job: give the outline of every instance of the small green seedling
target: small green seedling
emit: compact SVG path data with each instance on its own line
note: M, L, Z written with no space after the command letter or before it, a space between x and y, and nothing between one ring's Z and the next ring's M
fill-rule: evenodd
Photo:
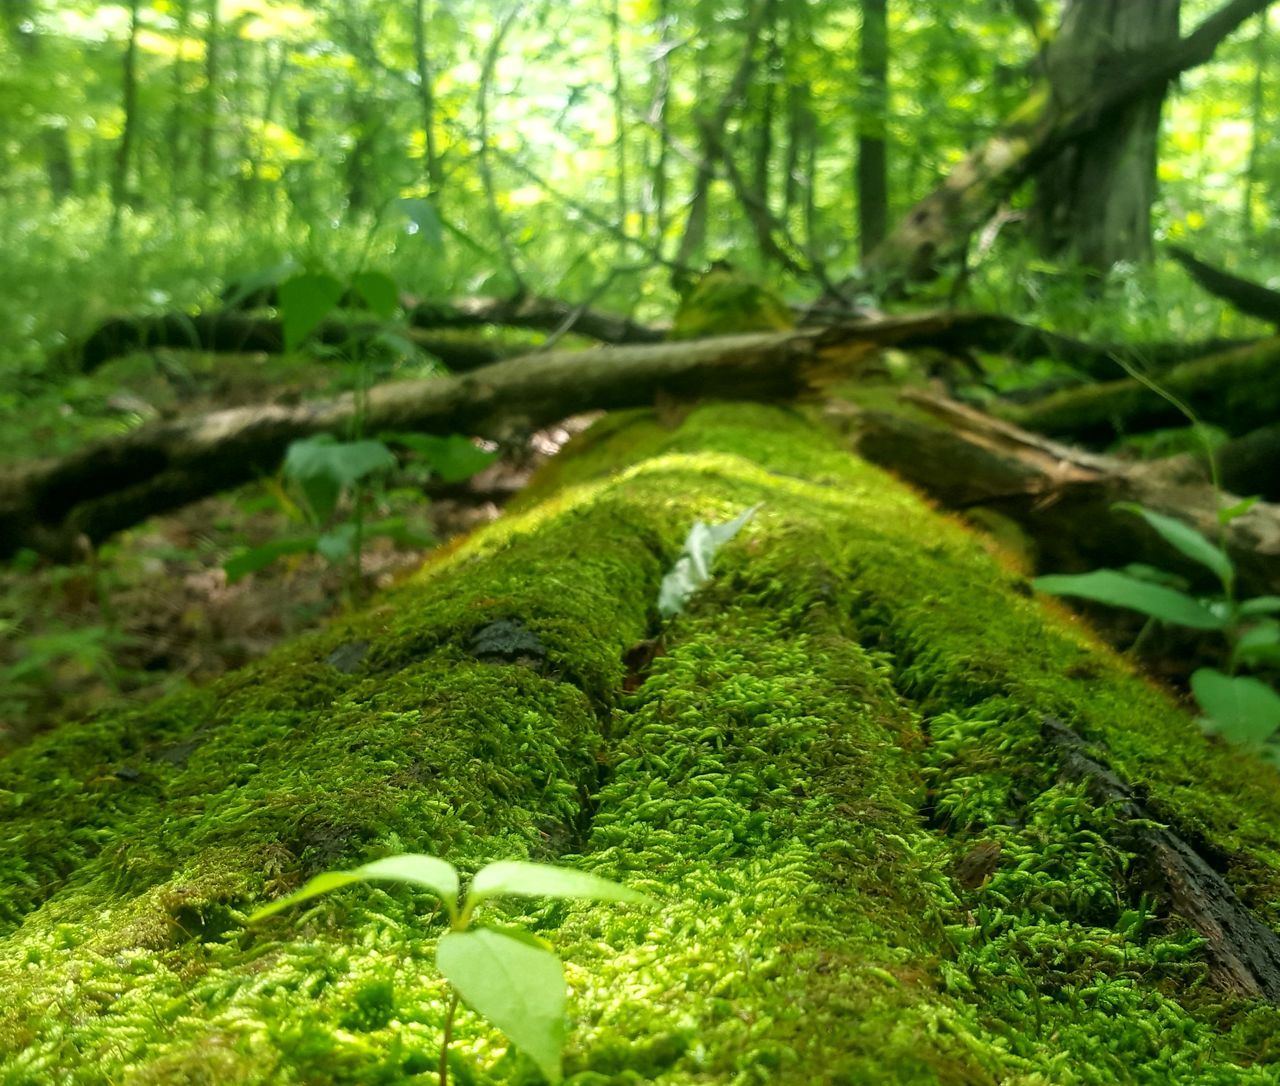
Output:
M1191 691L1205 714L1207 727L1231 741L1262 750L1274 762L1280 763L1280 748L1272 742L1280 728L1280 696L1272 686L1256 677L1236 674L1238 668L1275 669L1280 666L1280 620L1280 596L1263 596L1241 601L1236 598L1236 570L1225 549L1182 522L1132 503L1121 503L1116 508L1139 515L1173 548L1212 571L1221 584L1221 594L1199 599L1152 577L1155 572L1132 567L1125 571L1102 569L1078 575L1052 575L1036 578L1032 584L1042 592L1078 597L1133 610L1159 621L1222 634L1231 646L1228 674L1213 668L1198 668L1191 677ZM1246 500L1218 512L1221 527L1248 511L1254 501Z
M522 928L473 925L476 909L489 898L506 895L647 903L647 896L607 879L573 869L523 861L498 861L477 872L463 901L457 869L445 860L430 855L408 854L388 857L347 871L331 871L315 877L299 890L251 914L249 922L259 921L295 904L355 882L384 880L409 884L430 890L443 904L450 926L437 942L436 967L454 989L444 1026L439 1065L440 1086L447 1084L449 1046L458 999L502 1031L519 1050L529 1057L550 1083L560 1083L567 991L561 959L550 946Z
M747 509L728 522L710 525L696 520L686 537L681 554L661 583L658 602L659 612L665 619L681 613L694 593L711 579L711 566L719 549L733 538L760 508L758 504Z

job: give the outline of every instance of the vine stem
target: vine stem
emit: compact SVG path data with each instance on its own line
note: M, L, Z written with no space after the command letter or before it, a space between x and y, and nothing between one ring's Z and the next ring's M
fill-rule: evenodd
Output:
M456 1011L459 1001L459 996L456 990L452 993L444 1024L438 1071L439 1086L448 1086L448 1052L452 1037L452 1030Z

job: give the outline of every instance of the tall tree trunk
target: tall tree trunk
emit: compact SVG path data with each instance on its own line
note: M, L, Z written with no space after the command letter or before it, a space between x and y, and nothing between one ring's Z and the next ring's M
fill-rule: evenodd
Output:
M652 194L653 224L651 235L655 244L661 247L667 224L668 165L671 146L671 136L669 120L669 105L671 78L670 53L675 47L671 32L673 19L669 7L669 0L658 0L658 22L660 38L657 55L652 66L652 86L649 122L654 132L656 151L652 161L650 185Z
M200 167L199 190L201 207L206 210L210 207L215 189L218 145L220 55L221 31L219 12L219 0L208 0L206 12L205 59L199 161Z
M188 181L186 151L188 122L185 47L190 30L191 0L177 0L176 48L172 62L171 79L171 99L167 129L167 152L169 157L170 182L169 187L171 200L175 200L185 193Z
M444 181L442 164L439 157L436 140L436 111L434 87L434 78L428 48L426 0L414 0L414 43L415 65L418 81L417 89L424 133L424 170L431 196L438 201Z
M1253 209L1254 196L1258 181L1261 150L1265 141L1270 136L1270 127L1265 116L1265 87L1264 78L1268 48L1268 14L1265 10L1259 17L1257 30L1254 41L1254 75L1251 92L1250 116L1251 128L1250 145L1241 194L1241 219L1242 233L1246 239L1252 239L1255 230Z
M133 151L138 123L137 82L137 47L139 0L129 0L129 34L122 66L122 107L124 116L122 133L117 147L111 188L112 204L111 230L113 234L118 231L123 208L130 198L129 187L129 175L133 160Z
M615 192L615 215L620 228L624 228L628 209L628 169L625 85L621 43L622 23L620 9L620 0L613 0L609 12L609 53L613 79L612 91L615 138L615 168L617 172Z
M1266 8L1272 0L1230 0L1202 21L1193 32L1168 46L1125 57L1124 63L1104 73L1097 73L1089 89L1076 101L1064 102L1041 83L999 131L970 153L941 184L904 215L866 262L866 274L870 280L892 287L908 281L931 279L962 253L972 232L993 215L1001 201L1054 157L1096 131L1111 127L1110 118L1136 101L1161 93L1171 79L1211 59L1219 43L1249 18Z
M886 137L888 102L888 59L887 0L862 0L862 23L859 44L859 84L857 124L857 157L856 186L858 205L859 248L864 261L885 237L888 224L887 144Z
M1044 163L1037 173L1031 225L1042 253L1051 257L1068 256L1102 273L1119 261L1144 262L1152 253L1150 215L1157 188L1156 168L1160 120L1165 87L1158 86L1112 109L1095 129ZM1059 29L1045 56L1052 95L1068 107L1086 97L1096 84L1122 69L1130 55L1148 53L1178 41L1180 0L1068 0Z

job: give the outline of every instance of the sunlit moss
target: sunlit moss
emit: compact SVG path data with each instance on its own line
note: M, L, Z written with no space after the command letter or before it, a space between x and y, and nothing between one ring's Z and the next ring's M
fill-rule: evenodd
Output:
M643 887L660 900L653 910L553 902L513 915L558 945L568 962L574 1024L565 1061L575 1083L1273 1082L1275 1013L1212 987L1197 936L1129 881L1130 857L1115 843L1112 815L1057 778L1055 753L1039 737L1043 716L1052 714L1104 749L1115 771L1145 790L1151 810L1217 853L1241 897L1274 923L1280 820L1271 772L1209 744L1171 701L1028 596L1026 586L964 530L880 472L852 459L805 414L759 405L702 407L673 429L644 414L609 421L567 453L537 505L474 538L371 607L205 690L51 734L1 766L1 941L0 1082L431 1083L446 997L429 964L439 924L430 897L392 886L353 887L251 931L242 926L247 908L320 870L405 850L443 853L467 871L498 855L569 861ZM762 510L723 552L716 581L655 640L657 585L693 519L721 520L758 501ZM458 1025L457 1081L531 1083L530 1072L478 1018L464 1013ZM539 654L521 662L476 659L476 632L514 618L537 639ZM954 868L978 844L994 848L983 877L962 883Z

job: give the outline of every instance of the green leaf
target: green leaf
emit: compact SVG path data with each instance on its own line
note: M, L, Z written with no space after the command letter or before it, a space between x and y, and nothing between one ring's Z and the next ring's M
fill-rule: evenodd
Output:
M1253 666L1273 666L1280 665L1280 623L1273 620L1265 620L1247 630L1238 640L1235 647L1235 658Z
M241 549L226 560L222 567L229 583L233 583L246 575L260 570L286 555L302 553L312 553L317 549L318 537L313 534L304 537L275 540L257 547Z
M355 882L361 881L360 876L350 871L335 871L323 873L309 880L303 887L291 894L257 910L248 917L248 921L252 923L277 913L293 905Z
M399 306L398 289L393 279L381 272L366 271L358 273L351 278L352 286L360 295L374 314L387 320L394 315Z
M401 882L419 886L431 891L443 901L450 917L456 916L459 885L457 871L451 864L437 857L417 854L404 854L384 858L351 870L326 872L313 878L297 891L254 912L249 918L250 922L272 915L292 905L355 882L376 880Z
M463 1001L504 1033L535 1064L551 1084L561 1082L561 1055L565 1034L565 1014L567 991L561 961L556 954L510 932L489 928L474 928L466 931L448 931L438 941L436 959L439 970L455 988Z
M480 449L467 437L456 434L444 436L410 433L390 433L379 435L383 440L402 446L414 452L443 480L450 483L465 480L492 464L499 457L497 452Z
M303 273L287 280L278 287L278 300L281 314L286 351L296 350L301 343L335 308L344 293L342 284L332 276L316 273Z
M1243 601L1238 608L1238 613L1244 617L1259 616L1280 613L1280 596L1269 595L1256 597Z
M1260 745L1272 736L1280 726L1280 694L1259 679L1246 676L1228 676L1214 669L1202 668L1194 672L1191 678L1192 691L1214 730L1231 741L1249 745Z
M710 580L710 568L719 549L736 535L759 508L758 504L745 510L732 520L720 524L710 525L697 520L687 535L681 555L664 578L660 588L658 606L661 615L668 617L683 611L693 593Z
M353 873L362 878L403 882L430 890L444 902L451 917L456 914L459 891L459 881L457 872L453 865L438 857L421 854L400 854L373 861L355 869Z
M1169 544L1185 556L1209 568L1224 585L1230 585L1234 578L1234 568L1230 559L1222 549L1185 523L1172 517L1157 513L1135 503L1116 503L1114 508L1133 513L1141 517Z
M1259 495L1254 495L1243 499L1235 504L1218 510L1217 517L1220 524L1225 525L1245 514L1261 500Z
M466 902L469 909L488 898L504 894L512 895L642 903L649 900L645 895L608 879L571 868L524 861L511 860L492 863L481 869L473 878Z
M356 550L356 525L352 523L338 524L333 530L321 534L316 541L316 551L332 565L336 565L349 558Z
M342 489L351 486L373 472L393 468L397 462L393 453L380 441L337 442L331 435L324 434L293 442L286 453L284 473L299 484L316 519L322 523L332 516Z
M1052 594L1078 597L1137 611L1163 621L1196 629L1219 630L1226 628L1227 622L1194 599L1178 591L1128 576L1116 570L1102 569L1079 575L1049 575L1035 578L1032 583L1037 590Z

